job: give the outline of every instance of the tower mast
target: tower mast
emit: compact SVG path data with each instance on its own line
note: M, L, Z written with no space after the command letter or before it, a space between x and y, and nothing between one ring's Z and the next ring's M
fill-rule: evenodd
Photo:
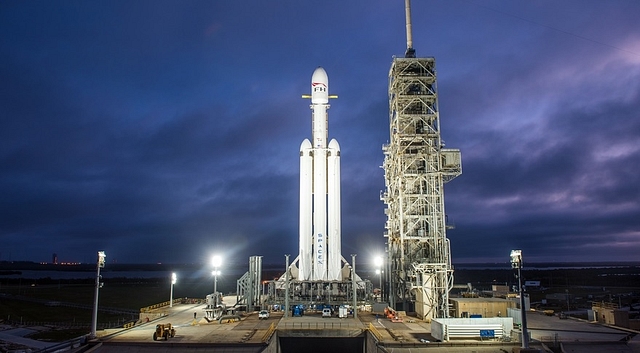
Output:
M410 0L405 0L405 12L406 30L407 44L407 48L405 54L405 58L415 58L415 49L413 49L412 29L411 20L411 11Z

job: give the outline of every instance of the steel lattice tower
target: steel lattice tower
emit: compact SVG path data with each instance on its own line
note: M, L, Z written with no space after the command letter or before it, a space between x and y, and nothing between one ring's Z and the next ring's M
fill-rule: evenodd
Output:
M408 49L404 58L394 58L389 74L389 121L390 143L383 147L386 191L380 196L386 205L387 221L385 225L388 249L388 260L389 302L395 310L415 311L424 319L449 317L448 294L453 284L453 270L451 263L449 240L446 236L447 227L444 206L444 184L461 174L461 155L458 149L445 149L441 138L436 81L435 58L417 58L411 44L409 0L406 0Z

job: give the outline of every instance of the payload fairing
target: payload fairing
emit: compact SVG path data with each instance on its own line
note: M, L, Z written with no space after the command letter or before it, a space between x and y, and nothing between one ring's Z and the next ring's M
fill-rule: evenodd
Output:
M311 90L311 95L303 95L303 98L311 98L312 122L312 142L306 139L302 142L300 149L300 200L299 243L300 251L298 264L299 268L298 280L321 281L341 281L341 230L340 207L340 148L338 142L333 138L327 145L328 135L328 120L329 98L337 98L328 94L328 77L323 67L318 67L312 75Z

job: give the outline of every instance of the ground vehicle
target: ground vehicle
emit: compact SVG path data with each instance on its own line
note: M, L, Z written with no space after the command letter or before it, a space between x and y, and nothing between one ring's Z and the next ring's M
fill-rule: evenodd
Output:
M562 312L558 314L559 319L567 319L567 315L563 312Z
M270 314L269 313L267 310L261 310L258 314L258 318L261 319L268 319Z
M322 311L322 315L323 319L325 317L331 317L332 313L331 314L331 309L329 308L324 308Z
M292 312L294 317L299 317L304 315L304 306L302 305L295 305L294 307L293 305Z
M156 325L156 329L153 334L153 340L155 341L159 339L159 338L163 338L167 341L169 337L174 337L175 335L175 330L170 323L166 324L158 324Z
M339 318L346 318L347 316L347 307L343 305L342 304L339 308L338 312L339 314Z

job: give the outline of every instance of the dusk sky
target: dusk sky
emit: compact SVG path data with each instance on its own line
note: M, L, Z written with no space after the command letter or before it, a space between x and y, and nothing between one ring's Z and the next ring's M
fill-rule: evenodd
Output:
M250 255L262 255L264 263L284 263L284 254L298 254L299 147L303 139L311 137L311 110L301 95L310 93L311 73L320 65L328 72L330 93L339 95L329 109L329 137L340 141L342 170L342 255L348 259L354 252L363 264L384 250L383 157L382 146L389 141L388 75L393 56L404 56L406 42L403 0L245 1L4 1L0 2L0 260L50 261L54 252L61 261L94 262L98 249L107 252L107 263L206 263L212 254L220 253L232 263L246 264ZM447 148L461 149L463 174L445 185L446 213L456 228L448 231L453 262L508 262L510 249L523 249L524 261L634 261L640 256L640 0L524 0L416 0L412 1L413 39L417 57L436 57L441 132Z

